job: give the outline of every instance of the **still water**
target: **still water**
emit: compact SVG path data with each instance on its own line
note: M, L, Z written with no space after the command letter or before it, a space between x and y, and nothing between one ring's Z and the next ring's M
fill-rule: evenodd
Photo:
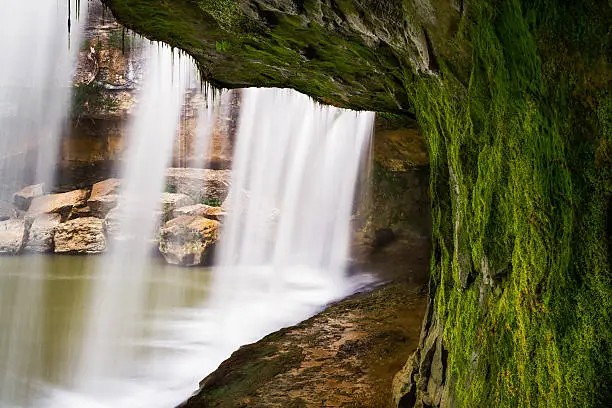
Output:
M0 407L27 407L56 406L58 399L68 401L76 398L75 377L87 328L87 320L92 314L92 291L96 281L99 257L59 256L32 256L0 257ZM206 300L209 292L210 270L199 268L188 269L169 266L156 259L151 259L145 293L145 312L135 324L139 327L137 338L117 340L135 351L142 364L134 366L130 375L132 382L153 381L155 376L162 376L163 361L180 360L189 348L189 336L176 328L187 328L202 317L199 308Z
M99 333L111 340L116 354L107 355L105 351L92 349L87 340L92 321L99 312L95 288L109 276L100 265L109 265L107 256L24 256L0 258L0 408L171 408L183 401L197 389L198 382L242 345L254 342L270 332L292 325L316 313L329 302L342 297L371 282L373 277L363 274L344 279L342 285L327 271L301 267L268 267L178 268L167 265L158 259L149 259L144 286L143 304L137 318L132 314L117 317L116 326L133 325L132 336L124 336L111 325L110 333ZM100 378L84 378L83 361L91 361L85 353L101 353L114 365L122 367L121 374Z

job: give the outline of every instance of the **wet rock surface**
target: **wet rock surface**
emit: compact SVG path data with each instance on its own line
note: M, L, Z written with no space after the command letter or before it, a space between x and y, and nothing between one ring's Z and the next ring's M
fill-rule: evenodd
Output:
M389 392L393 376L418 344L419 326L426 303L426 297L419 288L402 282L355 295L331 306L321 313L296 326L287 328L266 337L254 344L243 346L200 383L200 390L180 407L185 408L222 407L364 407L391 407Z
M55 253L84 254L97 254L105 252L107 247L105 232L104 221L98 218L91 217L74 219L59 225L56 230L54 237L55 245Z

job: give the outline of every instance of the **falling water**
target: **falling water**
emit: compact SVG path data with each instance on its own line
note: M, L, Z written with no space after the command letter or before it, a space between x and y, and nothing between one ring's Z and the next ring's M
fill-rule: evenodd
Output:
M0 32L0 201L10 199L11 194L25 185L40 182L52 183L59 137L68 113L70 98L71 80L75 67L75 58L79 47L70 47L70 41L78 45L85 18L79 19L73 13L80 0L58 2L46 0L18 1L1 0L2 20ZM37 364L43 355L41 346L38 342L43 328L43 308L44 284L41 277L44 271L41 263L35 260L29 270L19 270L19 276L9 277L0 288L0 319L3 323L0 333L0 407L31 403L41 391L34 378L38 372ZM69 33L66 25L68 19L72 19L72 29Z
M136 114L128 139L128 151L124 163L121 197L117 210L120 223L117 241L111 243L110 253L101 259L99 265L101 275L94 288L89 331L85 340L78 379L84 389L101 393L101 398L113 393L105 381L111 379L116 380L130 375L137 357L129 343L137 341L140 329L134 325L142 319L144 304L143 297L147 279L147 260L151 254L153 232L159 220L160 193L163 189L165 169L171 160L172 147L179 122L181 108L188 82L192 62L179 58L179 53L159 44L151 44L147 58L149 63Z
M42 181L52 182L59 135L67 115L70 98L71 81L74 70L84 19L79 19L75 11L86 17L88 11L79 9L80 0L61 1L41 0L22 1L0 0L2 19L0 26L0 53L2 61L0 65L0 199L9 199L11 193L27 184ZM69 33L65 23L69 18L72 27Z
M248 89L244 91L233 167L232 185L227 204L229 214L223 228L213 290L215 313L221 321L217 342L226 353L269 332L307 317L327 303L353 290L358 282L348 280L345 269L349 256L350 226L359 171L366 158L371 136L374 114L369 112L356 112L318 105L308 97L291 90L269 89Z

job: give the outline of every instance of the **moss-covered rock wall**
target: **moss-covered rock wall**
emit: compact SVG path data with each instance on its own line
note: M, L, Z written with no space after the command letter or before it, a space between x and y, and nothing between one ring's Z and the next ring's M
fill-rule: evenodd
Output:
M176 1L106 0L119 19L136 30L186 50L198 59L205 77L220 86L285 86L297 89L325 102L344 106L415 116L428 144L434 244L431 262L431 305L423 327L421 346L397 379L394 392L399 406L516 407L605 407L612 401L612 301L611 248L612 140L611 49L612 3L601 0L567 1L537 0L437 0L353 1L307 0Z

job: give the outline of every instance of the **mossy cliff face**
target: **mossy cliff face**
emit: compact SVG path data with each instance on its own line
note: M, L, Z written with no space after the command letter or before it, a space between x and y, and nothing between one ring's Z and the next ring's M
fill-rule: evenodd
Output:
M287 86L303 91L322 101L348 107L415 115L429 149L434 248L431 261L431 305L424 325L420 348L395 381L395 400L400 406L515 407L605 407L612 401L612 304L611 247L612 141L611 48L612 4L604 1L433 1L291 1L287 0L191 1L110 0L106 1L122 21L137 30L186 50L200 61L205 77L225 86Z
M360 109L405 113L415 113L403 87L407 73L412 73L415 66L419 71L428 71L433 63L428 47L433 40L447 38L456 30L460 15L460 6L453 7L451 0L442 0L434 7L426 1L403 2L399 0L380 1L368 0L346 1L314 0L186 0L161 1L125 0L104 0L123 24L152 38L182 49L196 58L205 79L219 86L230 88L250 86L283 87L295 88L325 103Z

